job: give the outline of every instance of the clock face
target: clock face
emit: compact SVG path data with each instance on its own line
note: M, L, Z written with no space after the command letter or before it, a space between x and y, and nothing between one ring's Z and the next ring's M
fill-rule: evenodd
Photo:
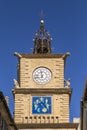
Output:
M40 68L35 69L33 73L33 78L36 83L40 84L44 84L48 83L51 79L51 72L48 68L42 67L38 67Z
M51 107L52 105L51 100L51 96L33 96L32 99L32 114L51 114L51 110L52 112Z

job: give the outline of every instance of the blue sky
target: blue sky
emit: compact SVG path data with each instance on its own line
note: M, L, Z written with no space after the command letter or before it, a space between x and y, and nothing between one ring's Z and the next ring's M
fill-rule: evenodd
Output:
M36 32L39 28L40 22L40 13L42 9L45 14L44 20L45 22L45 28L50 32L51 36L53 39L52 43L53 53L66 53L67 51L71 53L71 56L67 58L65 74L65 79L71 78L71 88L73 88L72 98L71 99L70 115L71 122L73 117L79 117L80 115L80 101L82 96L85 83L85 81L87 74L87 0L14 0L16 1L10 0L1 0L0 3L0 90L3 91L4 95L8 95L9 97L10 110L13 112L13 98L12 93L11 91L14 85L12 80L17 78L17 58L13 55L15 51L21 53L32 53L33 44L32 40L34 37Z

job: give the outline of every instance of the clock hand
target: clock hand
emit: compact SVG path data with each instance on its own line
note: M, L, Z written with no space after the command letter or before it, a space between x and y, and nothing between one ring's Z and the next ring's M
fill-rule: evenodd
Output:
M40 76L38 75L36 75L35 78L40 78Z
M40 78L38 76L34 78Z
M43 78L43 72L41 70L40 74L41 72L41 78Z

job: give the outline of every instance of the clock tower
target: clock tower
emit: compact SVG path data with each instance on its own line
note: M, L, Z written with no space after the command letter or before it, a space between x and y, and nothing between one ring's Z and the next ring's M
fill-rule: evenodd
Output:
M70 130L76 130L78 125L78 124L69 122L69 112L70 102L72 91L70 87L70 82L66 80L66 84L64 84L64 72L66 59L69 55L69 53L61 54L52 54L51 44L51 40L52 40L49 33L44 27L44 22L42 19L40 22L40 28L35 35L34 44L33 54L20 54L16 52L13 54L18 58L17 79L16 81L14 78L14 83L15 85L12 91L14 96L14 102L15 106L14 113L14 119L17 126L20 130L41 129L45 129Z

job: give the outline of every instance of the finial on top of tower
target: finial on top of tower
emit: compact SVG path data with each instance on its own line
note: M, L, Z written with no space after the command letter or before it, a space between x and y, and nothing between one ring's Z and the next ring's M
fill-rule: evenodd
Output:
M41 20L40 23L42 26L44 24L44 20Z
M35 37L35 39L33 39L34 44L34 48L33 53L36 54L45 54L43 53L50 54L51 52L51 44L52 38L51 38L49 33L46 29L45 31L44 24L44 20L41 20L40 23L40 29L36 32Z

